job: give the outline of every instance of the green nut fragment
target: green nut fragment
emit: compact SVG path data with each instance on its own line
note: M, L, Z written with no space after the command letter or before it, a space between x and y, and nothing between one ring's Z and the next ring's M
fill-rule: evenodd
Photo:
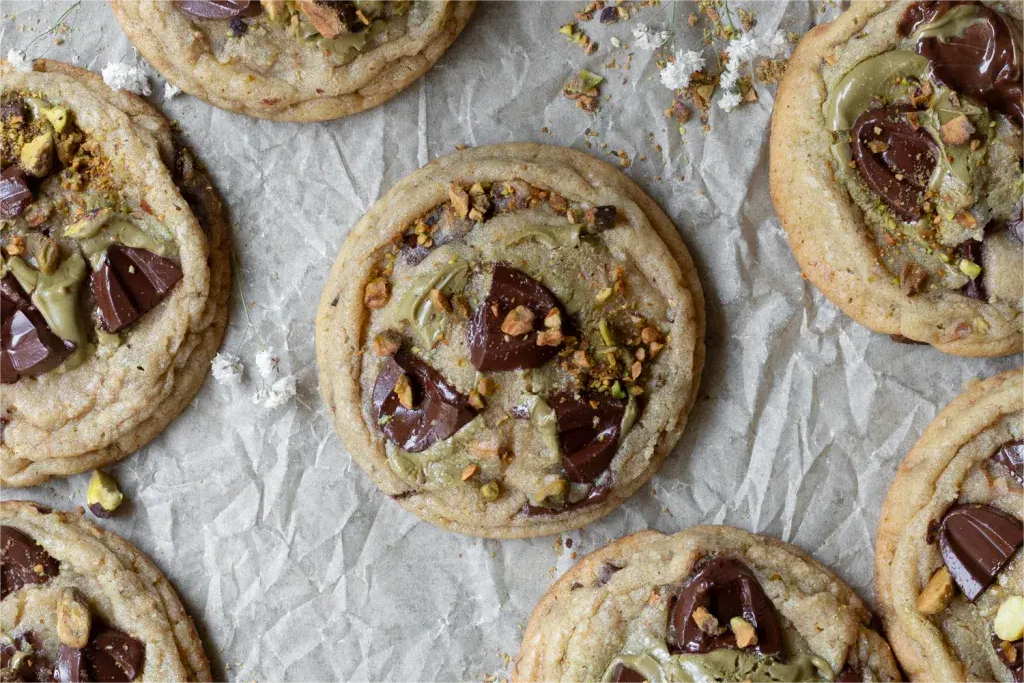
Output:
M113 211L110 208L102 207L88 211L82 218L65 227L63 236L75 239L86 239L95 236L104 226L113 215Z
M38 265L39 270L45 274L51 274L56 270L60 263L60 248L55 242L49 239L43 238L37 243L33 253Z
M51 133L44 132L22 146L19 157L19 165L26 175L39 178L46 176L52 168L54 145L54 139Z
M973 279L980 275L982 271L982 267L968 259L962 259L959 264L960 271L969 277Z
M570 484L565 478L559 478L549 482L538 489L531 498L531 502L535 505L539 505L545 507L556 508L564 505L570 489Z
M501 490L500 485L497 481L491 481L481 486L479 490L482 497L488 502L493 502L497 500L500 495Z
M113 476L100 470L94 470L87 491L87 501L90 511L99 518L109 518L123 502L123 495L120 491Z
M627 395L620 382L615 380L611 388L611 395L616 399L625 399Z
M72 648L83 648L87 645L91 626L91 614L84 598L76 589L68 587L61 591L58 605L57 618L57 629L58 637L62 645Z
M599 329L602 339L607 346L612 347L617 346L617 341L606 319L602 317L599 322Z
M54 130L58 133L62 133L68 122L68 109L61 107L52 107L43 111L44 116L50 123Z

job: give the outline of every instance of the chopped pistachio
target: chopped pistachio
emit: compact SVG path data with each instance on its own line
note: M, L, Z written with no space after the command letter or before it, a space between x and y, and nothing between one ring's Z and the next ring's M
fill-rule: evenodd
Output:
M596 299L598 303L602 303L608 300L612 296L613 292L612 288L605 288L596 295Z
M111 516L121 504L123 500L123 495L120 491L113 476L100 470L94 470L87 489L87 504L89 508L97 517L106 518Z
M960 271L969 277L975 278L981 274L982 270L981 266L968 259L962 259L959 264Z
M500 485L497 481L491 481L481 486L479 490L482 497L488 502L494 502L499 498L501 490Z
M472 477L479 470L479 466L474 462L463 469L460 476L461 481L466 481Z
M412 387L407 375L403 374L398 377L394 388L394 392L402 406L407 409L414 409L414 402Z
M617 346L617 341L607 321L605 318L601 318L599 322L599 332L606 346L613 347Z

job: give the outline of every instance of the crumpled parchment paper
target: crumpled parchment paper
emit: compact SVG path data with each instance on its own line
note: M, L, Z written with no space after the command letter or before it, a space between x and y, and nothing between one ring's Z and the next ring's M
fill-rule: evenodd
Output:
M899 345L852 322L802 279L769 200L767 174L769 122L775 88L758 85L759 100L727 113L714 106L707 134L693 118L684 137L662 113L673 97L659 82L652 52L613 48L611 35L632 47L631 29L650 16L652 28L674 28L674 46L701 49L701 31L686 24L693 2L645 9L630 23L582 25L600 49L588 56L556 32L585 2L482 2L462 36L427 75L385 106L340 121L301 125L262 121L220 111L184 94L165 101L162 80L150 69L154 101L175 121L211 172L231 214L237 270L230 327L222 350L239 355L246 367L242 384L230 386L209 379L190 407L157 439L113 469L130 503L104 526L123 534L151 556L175 585L198 625L217 676L233 680L473 680L505 676L535 602L575 558L627 533L650 528L669 533L697 523L726 523L793 542L827 564L871 601L873 542L878 513L895 468L935 414L971 381L1019 365L1021 359L973 360L948 357L928 347ZM579 532L525 541L486 541L458 536L416 519L375 489L333 434L318 392L312 320L329 269L351 226L396 180L456 146L534 140L585 149L599 156L623 149L634 162L627 170L673 218L698 265L708 305L707 361L699 396L682 442L653 481L607 518ZM141 63L103 1L86 0L67 16L71 32L37 38L73 4L6 1L2 8L2 52L25 47L29 57L55 57L98 71L110 62ZM840 10L797 1L733 3L757 11L756 36L803 30ZM298 397L271 411L253 404L250 397L264 385L253 359L264 346L280 357L280 373L298 376ZM607 77L603 92L611 95L595 116L582 112L560 90L581 67ZM84 504L88 474L29 490L4 490L3 498L26 497L66 509ZM603 67L613 57L621 64L634 51L629 72Z

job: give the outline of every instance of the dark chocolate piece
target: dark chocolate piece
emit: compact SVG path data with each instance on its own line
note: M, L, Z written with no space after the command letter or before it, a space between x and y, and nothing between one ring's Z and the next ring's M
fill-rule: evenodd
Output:
M23 377L35 377L58 367L74 351L75 343L60 338L52 332L42 315L21 288L15 277L9 273L0 280L0 377L0 382L7 384L16 382Z
M544 330L544 318L553 308L560 311L564 331L568 317L557 298L538 281L518 270L498 262L494 267L493 278L488 296L474 314L469 325L468 339L471 363L480 371L504 371L540 367L555 357L560 347L556 346L538 346L537 341L538 332ZM524 306L534 314L534 328L531 332L513 337L504 333L501 328L507 314L518 306Z
M15 97L4 98L0 104L0 119L6 123L11 119L16 118L24 119L25 115L25 105L24 101L21 97L13 96Z
M597 231L603 231L613 228L617 217L617 208L613 205L607 205L594 207L593 212L593 218L592 227ZM590 217L588 212L588 218Z
M394 356L384 359L375 383L372 399L374 414L384 435L397 446L409 452L421 452L437 442L447 439L475 417L476 411L470 406L467 398L446 381L442 375L429 365L404 350L399 350ZM398 378L403 374L407 376L413 390L414 404L412 409L403 407L394 391Z
M53 577L59 575L60 563L52 557L32 538L14 527L3 525L0 529L0 599L28 584L45 584Z
M924 37L917 42L916 51L930 61L933 75L937 81L960 93L978 99L991 109L1001 112L1020 126L1024 125L1024 97L1022 93L1021 46L1020 28L1008 17L979 3L974 3L975 9L974 19L961 36L939 37ZM899 27L901 35L911 35L920 25L935 21L960 3L945 1L917 2L908 8Z
M889 334L891 340L896 343L910 345L928 345L927 342L922 342L914 340L899 334Z
M52 664L42 652L44 645L43 640L34 631L27 631L12 638L10 643L0 643L0 668L13 672L13 677L0 679L5 681L9 680L29 682L49 682L53 680L54 669ZM24 653L16 669L12 667L14 656L19 652Z
M669 610L668 643L673 652L704 653L723 648L737 649L736 637L727 626L733 617L741 617L754 627L758 642L743 649L765 656L779 655L781 651L780 635L773 607L756 578L744 564L731 558L717 558L707 562L689 578L678 597L674 598ZM715 617L726 630L720 635L713 636L702 631L691 616L698 607L702 607Z
M943 560L954 581L967 598L972 602L990 586L1024 541L1024 524L1018 519L992 506L971 504L953 506L944 516L938 541Z
M530 516L541 516L565 513L598 504L606 499L611 491L611 485L600 485L591 487L585 496L579 500L557 508L553 508L541 506L536 506L528 503L523 506L521 513Z
M106 624L94 620L87 645L82 651L89 676L89 680L97 682L126 683L135 679L142 667L145 649L143 643L127 634Z
M984 301L988 300L983 280L983 272L977 276L968 280L968 282L960 289L961 293L969 297ZM980 266L981 264L981 256L983 245L981 241L971 239L966 241L960 245L959 250L962 258L969 260Z
M864 678L862 670L858 667L852 666L850 664L846 664L836 679L837 683L853 683L862 682Z
M623 569L623 567L610 563L604 563L597 569L597 575L598 585L604 585L609 582L613 574Z
M1024 678L1024 639L1019 639L1012 642L1004 641L993 633L991 635L991 642L999 658L1006 667L1010 670L1014 680L1018 683L1022 683L1022 678Z
M145 250L115 244L108 249L99 269L91 276L91 289L99 311L101 324L107 332L116 332L134 322L162 301L182 277L182 271L176 262Z
M178 10L185 14L198 19L229 19L242 16L250 9L251 0L177 0L175 4Z
M640 673L620 663L617 666L613 674L613 680L617 683L644 683L647 679Z
M1003 465L1009 470L1011 474L1020 484L1024 485L1024 440L1017 439L1003 444L1000 449L991 457L997 462Z
M33 201L33 195L24 178L24 174L20 167L15 165L7 168L0 174L0 218L10 220L19 217Z
M563 468L570 479L578 483L590 483L608 468L616 452L621 430L621 424L627 404L625 400L617 400L603 394L583 394L578 398L571 392L561 392L551 398L550 403L555 413L563 456Z
M900 117L903 112L895 108L879 108L866 111L857 118L851 131L852 155L861 176L872 191L883 199L892 210L905 221L915 221L921 217L921 207L928 181L940 155L937 144L923 128L916 129ZM884 150L878 153L871 152L870 143L884 143Z
M59 650L53 673L54 680L58 683L81 683L89 680L85 670L84 651L80 649L67 646L62 644Z

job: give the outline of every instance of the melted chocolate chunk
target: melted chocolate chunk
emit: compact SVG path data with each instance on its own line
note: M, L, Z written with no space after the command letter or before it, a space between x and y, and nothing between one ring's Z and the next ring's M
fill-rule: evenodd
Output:
M1020 29L1006 16L980 4L975 4L974 19L961 36L952 36L948 38L926 37L918 41L916 51L930 61L934 77L941 83L960 93L976 98L990 108L1003 113L1019 126L1024 125L1024 99L1022 95L1021 44ZM899 27L901 35L910 35L923 24L935 21L961 3L945 1L917 2L908 8Z
M605 500L611 492L611 485L592 486L585 496L576 502L570 503L558 508L552 508L541 506L536 506L528 503L523 506L521 512L528 516L539 516L559 514L588 507L599 503Z
M704 653L723 648L737 649L735 636L727 627L731 618L741 616L754 627L758 642L745 648L759 655L769 656L781 654L781 644L778 626L772 605L760 586L756 577L739 561L729 558L717 558L706 563L687 581L678 597L673 598L669 611L668 643L673 652ZM713 636L701 630L691 616L698 607L702 607L713 615L727 629L721 635Z
M177 0L175 4L178 10L185 14L198 19L229 19L239 17L245 14L250 9L251 0Z
M374 414L384 435L397 446L409 452L421 452L437 442L447 439L475 417L476 411L470 406L467 398L446 381L442 375L429 365L406 351L400 350L392 357L384 359L375 383L372 399ZM414 404L412 409L402 406L394 390L399 377L403 374L407 376L413 390Z
M991 637L992 644L999 658L1002 662L1011 672L1015 681L1022 683L1022 677L1024 677L1024 639L1020 639L1012 642L1004 641L993 633Z
M15 277L9 273L0 280L0 365L0 382L7 384L16 382L23 377L35 377L58 367L74 351L75 343L63 340L52 332L42 315L22 289Z
M997 452L991 457L997 462L1006 467L1010 473L1020 484L1024 485L1024 440L1014 440L1003 444Z
M89 641L82 652L86 668L89 674L89 680L97 682L126 683L135 679L142 667L145 649L143 643L123 632L101 622L94 621L90 634Z
M0 218L10 220L19 217L33 201L33 195L25 180L23 171L17 166L10 166L0 174Z
M41 638L32 631L27 631L14 637L11 643L0 644L0 669L11 670L14 676L10 679L1 679L29 682L48 682L53 680L54 667L42 652L44 644ZM14 656L19 652L26 653L17 663L17 668L11 666L15 663Z
M550 401L555 413L563 456L563 468L571 481L578 483L591 483L608 468L616 452L620 435L622 419L627 405L626 401L613 399L603 394L584 394L578 398L571 392L562 392L553 396Z
M599 232L613 228L617 217L617 209L613 204L606 206L598 206L593 209L593 222L592 227Z
M980 300L987 301L987 294L984 286L983 277L983 273L971 279L961 288L960 292L966 296ZM970 260L976 264L981 265L981 256L984 242L972 239L966 241L960 245L959 250L962 258Z
M874 193L880 196L897 215L907 221L915 221L921 217L921 207L928 181L939 157L938 146L923 128L916 129L898 116L903 113L896 109L879 108L866 111L855 121L852 131L852 154L861 177ZM876 153L871 150L872 143L877 148L884 144L882 151Z
M538 331L543 331L545 317L552 308L560 311L563 322L568 320L567 314L555 296L539 282L520 271L498 262L495 267L489 295L474 314L469 325L468 339L471 363L480 371L504 371L540 367L555 357L559 351L559 346L538 346L537 341ZM518 306L524 306L534 314L534 330L514 337L504 333L501 328L507 314Z
M851 683L862 682L864 679L862 670L860 668L846 664L836 679L837 683Z
M1024 526L1020 520L992 506L971 504L953 506L943 517L938 541L943 560L956 584L968 599L972 602L992 584L998 574L1024 542Z
M45 584L53 577L58 575L60 570L59 562L52 557L33 539L14 527L3 525L0 529L0 599L28 584Z
M116 244L109 248L99 269L91 277L91 289L99 311L101 325L107 332L116 332L134 322L164 299L169 292L182 277L182 272L177 263L148 251Z
M613 674L613 680L617 683L644 683L647 679L640 673L620 663L617 666Z
M57 658L53 673L54 680L58 683L79 683L90 680L85 670L84 654L82 649L61 645Z

